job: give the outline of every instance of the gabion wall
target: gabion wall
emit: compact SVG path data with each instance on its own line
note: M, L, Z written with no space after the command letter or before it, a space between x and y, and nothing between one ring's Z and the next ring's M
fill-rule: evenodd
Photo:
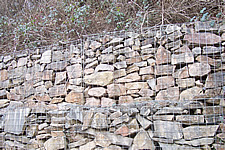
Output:
M211 22L194 22L196 23L165 25L142 29L142 31L124 31L84 36L79 40L67 43L59 42L59 44L37 49L11 53L0 57L0 130L0 147L7 150L18 149L58 150L62 149L85 150L134 150L143 149L158 150L201 149L208 150L213 149L220 150L225 149L224 143L225 139L224 109L225 105L224 97L225 87L225 25L215 23L212 27Z

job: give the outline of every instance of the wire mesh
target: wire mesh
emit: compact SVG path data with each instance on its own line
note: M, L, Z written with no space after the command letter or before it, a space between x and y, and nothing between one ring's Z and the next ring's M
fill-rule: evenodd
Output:
M210 22L197 22L193 23L164 25L134 30L114 32L90 35L84 35L82 39L36 49L11 53L1 57L0 62L1 75L0 106L1 117L0 124L1 129L0 138L0 149L44 149L48 150L65 149L78 150L97 149L129 150L148 149L152 150L193 149L225 149L224 140L225 135L224 130L224 77L224 56L225 26L217 24L211 27Z

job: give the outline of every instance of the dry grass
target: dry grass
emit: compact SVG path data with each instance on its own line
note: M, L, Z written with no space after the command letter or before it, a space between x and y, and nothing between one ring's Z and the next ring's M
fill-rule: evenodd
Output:
M59 41L73 40L81 37L81 35L95 33L132 28L141 28L147 26L175 23L188 22L195 16L201 18L206 11L210 14L209 20L212 19L219 21L223 20L225 13L224 0L164 0L80 0L82 1L73 0L0 0L0 11L1 15L0 22L0 45L1 51L6 51L19 50L27 48L34 48L40 45L49 44ZM205 9L204 13L199 13L204 7ZM222 15L216 17L219 12Z

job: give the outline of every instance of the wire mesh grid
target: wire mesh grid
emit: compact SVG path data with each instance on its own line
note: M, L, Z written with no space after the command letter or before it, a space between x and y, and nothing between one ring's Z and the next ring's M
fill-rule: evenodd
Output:
M1 122L0 145L1 149L39 149L54 150L58 149L85 150L91 149L114 150L129 150L148 149L152 150L205 149L225 150L224 139L225 135L224 114L224 76L224 56L225 26L217 24L211 27L210 22L194 22L196 23L164 25L147 28L140 30L123 31L83 36L80 40L45 47L34 50L28 50L3 56L0 63L1 71L1 79L0 102Z

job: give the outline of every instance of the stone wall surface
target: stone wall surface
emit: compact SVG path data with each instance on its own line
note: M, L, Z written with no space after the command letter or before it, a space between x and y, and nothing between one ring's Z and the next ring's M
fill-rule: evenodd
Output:
M84 36L83 39L68 43L61 42L56 45L49 46L44 49L40 48L33 51L26 51L0 56L0 147L7 150L18 149L58 150L62 149L81 150L136 150L140 149L161 150L199 149L208 150L213 149L220 150L225 149L225 123L224 119L225 107L224 95L225 91L225 25L219 24L212 25L211 22L197 22L188 24L166 25L143 29L142 31L124 31L99 35Z

